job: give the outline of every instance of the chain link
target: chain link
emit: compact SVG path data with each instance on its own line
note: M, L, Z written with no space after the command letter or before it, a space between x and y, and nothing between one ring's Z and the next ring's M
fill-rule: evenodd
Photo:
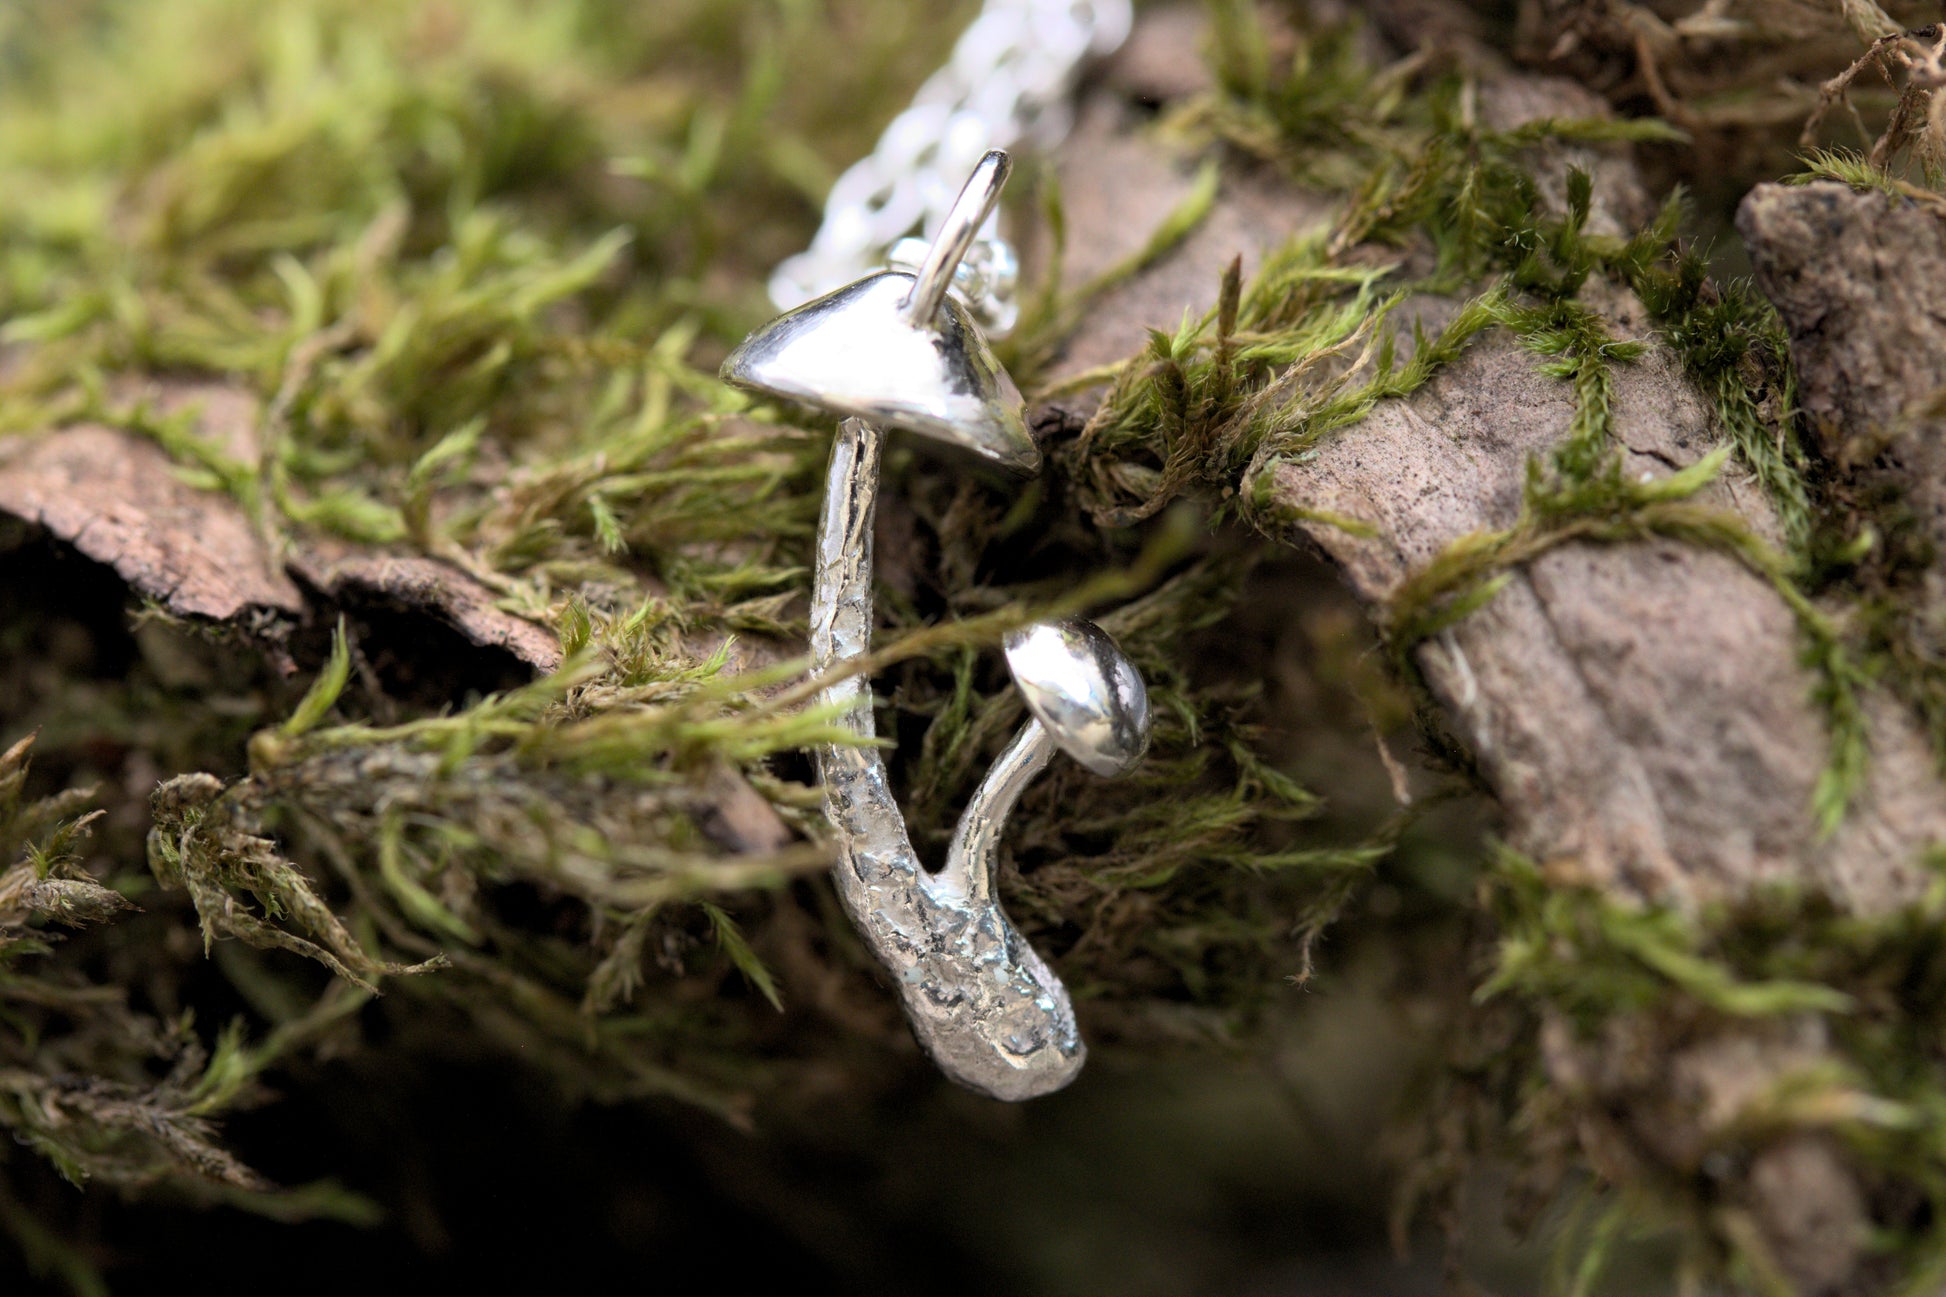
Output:
M990 0L957 43L950 60L921 87L912 104L887 126L873 152L845 171L828 195L823 223L809 249L782 262L768 285L777 308L788 310L881 268L900 239L938 224L950 208L963 181L987 150L1027 144L1044 149L1060 142L1071 125L1070 97L1086 60L1113 52L1126 39L1132 19L1130 0ZM990 223L984 234L989 250L973 259L972 273L984 264L1000 268L978 284L990 322L1003 332L1012 315L1010 255Z

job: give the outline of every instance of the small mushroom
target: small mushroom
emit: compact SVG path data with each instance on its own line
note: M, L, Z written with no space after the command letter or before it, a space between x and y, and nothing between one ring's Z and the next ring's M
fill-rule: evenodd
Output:
M1137 669L1106 632L1090 621L1075 618L1033 624L1007 635L1004 647L1009 667L1031 715L963 811L945 866L934 885L978 902L990 897L999 836L1017 798L1059 750L1098 776L1113 777L1133 768L1146 750L1150 732L1150 713L1146 689Z
M725 361L720 374L730 385L882 427L907 430L1024 475L1038 472L1041 454L1025 427L1022 395L996 359L964 306L947 291L999 195L1012 166L1005 152L993 151L982 160L915 273L899 269L883 270L781 315L745 340Z
M724 364L723 378L734 385L844 417L834 441L817 541L810 623L813 666L821 672L869 652L873 622L872 535L883 427L903 429L1021 473L1037 471L1041 457L1025 427L1020 394L994 358L964 307L947 294L956 269L996 204L1010 165L1004 152L983 158L916 273L886 270L787 313L746 340ZM988 889L978 895L924 869L913 848L877 745L869 686L855 674L827 685L820 700L855 741L820 744L814 752L835 844L834 884L855 925L894 980L918 1040L948 1076L968 1087L1001 1099L1024 1099L1059 1089L1076 1075L1085 1057L1068 992L1012 925Z
M1090 771L1106 778L1122 774L1138 762L1146 750L1150 731L1150 715L1146 688L1137 669L1105 631L1090 621L1074 618L1031 625L1006 636L1005 651L1009 667L1033 717L1047 730L1052 741Z

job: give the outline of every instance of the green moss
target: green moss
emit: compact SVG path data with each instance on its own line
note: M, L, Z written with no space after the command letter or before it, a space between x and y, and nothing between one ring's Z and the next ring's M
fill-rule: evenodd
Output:
M1862 781L1867 751L1859 693L1870 681L1862 653L1807 596L1818 549L1808 461L1789 423L1795 399L1786 336L1773 310L1747 283L1710 281L1701 256L1680 243L1681 195L1673 195L1650 224L1626 237L1590 232L1593 178L1570 168L1558 211L1544 200L1530 170L1537 147L1674 139L1656 122L1540 120L1506 132L1474 125L1458 78L1415 84L1406 70L1373 71L1351 56L1344 27L1302 38L1288 64L1271 63L1263 34L1241 8L1217 7L1218 93L1178 115L1174 128L1214 138L1348 196L1334 227L1271 256L1247 289L1231 273L1209 315L1153 337L1146 354L1124 367L1063 465L1082 483L1081 499L1099 521L1124 524L1152 515L1191 487L1217 493L1273 535L1298 519L1281 512L1271 488L1279 461L1304 457L1324 436L1345 435L1380 400L1407 396L1488 327L1505 327L1541 358L1543 372L1572 386L1576 412L1564 440L1530 477L1523 519L1507 532L1466 538L1406 584L1388 621L1398 664L1410 674L1410 648L1490 600L1499 573L1564 540L1679 536L1724 549L1772 581L1797 614L1833 749L1814 801L1821 823L1834 827ZM1646 341L1614 338L1581 295L1593 277L1635 293L1649 312L1658 338L1714 405L1719 431L1777 508L1788 549L1775 556L1732 517L1711 518L1682 500L1704 479L1679 474L1669 496L1646 497L1626 482L1610 426L1614 367L1642 357ZM1413 293L1472 294L1434 338L1414 324L1409 358L1400 364L1393 315ZM1389 244L1431 261L1419 279L1350 253ZM1306 105L1353 100L1370 105L1369 129L1336 126ZM1332 179L1340 163L1362 180Z
M147 857L176 923L184 896L218 965L258 1016L222 1057L269 1067L313 1006L445 1006L579 1095L676 1097L741 1122L751 1098L856 1045L810 1038L761 1063L771 1004L792 1002L790 969L835 963L861 979L870 965L840 922L792 886L826 864L814 797L784 756L838 735L813 708L801 661L730 673L730 636L761 661L798 636L825 441L722 389L714 361L762 312L760 273L807 236L812 194L857 150L868 108L796 69L828 64L832 39L805 11L726 16L718 6L501 5L369 15L323 0L250 22L223 0L173 0L166 12L98 8L103 27L41 52L41 90L115 85L80 115L53 115L22 91L0 130L0 166L36 177L39 198L0 198L0 308L17 363L0 380L0 431L25 436L66 418L93 418L153 437L195 484L234 496L275 546L321 533L438 556L474 575L509 609L556 624L570 659L555 677L489 696L407 697L386 688L380 639L349 617L330 646L299 644L311 688L252 709L247 771L235 733L163 768ZM1250 559L1188 561L1206 529L1174 516L1145 538L1087 527L1039 493L1020 498L894 461L939 552L870 663L891 685L890 731L917 737L908 770L915 831L933 848L1020 710L989 646L1024 617L1140 596L1109 621L1151 679L1160 721L1150 764L1122 786L1060 772L1022 807L1008 903L1089 998L1141 1012L1193 1003L1219 1033L1246 1025L1386 848L1387 836L1345 847L1310 826L1320 803L1263 756L1254 692L1190 672L1191 643L1235 606ZM255 418L213 437L197 415L129 394L128 378L215 379L256 398ZM755 789L798 844L753 851L711 819L724 787ZM1232 311L1266 336L1239 339L1240 364L1263 367L1314 345L1268 336L1281 308L1270 289ZM1221 174L1212 164L1197 190L1121 275L1162 254L1207 211ZM933 56L891 24L882 46L849 51L858 67ZM1109 279L1048 304L1047 338ZM221 66L171 55L223 29ZM340 980L323 992L306 961Z
M1830 556L1853 543L1826 530L1839 513L1793 429L1794 381L1781 322L1747 283L1712 281L1702 256L1681 242L1682 200L1675 195L1648 226L1626 237L1590 233L1591 178L1570 171L1561 207L1550 206L1530 176L1531 150L1544 144L1669 139L1666 130L1644 122L1540 122L1513 132L1486 132L1468 122L1461 85L1419 82L1400 100L1387 73L1348 72L1337 35L1300 34L1297 56L1280 65L1237 6L1218 25L1219 92L1174 122L1347 197L1335 226L1270 258L1252 285L1225 282L1216 310L1153 342L1117 379L1074 451L1073 471L1095 516L1114 522L1146 516L1186 491L1221 500L1273 534L1297 520L1279 512L1269 486L1278 460L1307 456L1323 436L1350 436L1375 401L1408 394L1486 328L1507 328L1575 395L1575 416L1562 443L1530 466L1521 515L1510 528L1464 537L1402 583L1384 628L1398 670L1412 677L1412 647L1490 602L1513 569L1562 542L1668 539L1725 553L1771 584L1796 616L1831 748L1811 809L1829 833L1862 785L1869 750L1863 699L1892 660L1829 577ZM1552 1188L1601 1152L1574 1146L1591 1113L1540 1080L1536 1021L1557 1014L1584 1031L1684 1032L1713 1019L1817 1017L1838 1034L1838 1061L1829 1072L1791 1078L1723 1142L1734 1158L1806 1130L1834 1133L1879 1184L1935 1183L1945 1154L1927 1116L1939 1058L1930 1044L1911 1055L1909 1030L1936 1033L1937 1005L1873 998L1877 988L1931 980L1930 902L1883 920L1847 919L1816 898L1767 897L1735 911L1692 915L1622 906L1503 855L1488 884L1500 937L1482 1008L1457 1028L1473 1045L1448 1083L1458 1093L1498 1092L1456 1139L1472 1152L1425 1150L1423 1167L1462 1167L1481 1149L1513 1157ZM1780 1273L1745 1218L1721 1208L1699 1167L1606 1177L1580 1225L1566 1227L1560 1291L1593 1291L1614 1240L1645 1221L1680 1238L1689 1276L1729 1273L1761 1287ZM1614 368L1640 358L1648 340L1612 338L1582 293L1594 279L1633 293L1648 311L1654 335L1713 407L1724 444L1698 464L1653 484L1626 480L1610 426ZM1782 522L1782 550L1759 539L1740 518L1694 500L1733 455L1758 480ZM1414 334L1408 362L1397 365L1394 314L1414 291L1464 298L1463 308L1437 339ZM1937 1206L1930 1199L1892 1225L1886 1244L1906 1273L1926 1273ZM1343 129L1306 106L1328 99L1371 103L1371 130ZM1376 245L1401 249L1397 267L1348 254ZM1358 520L1304 518L1356 530Z
M31 738L0 754L0 869L0 1122L15 1146L43 1157L76 1186L97 1182L133 1189L161 1189L195 1201L222 1201L293 1219L321 1217L368 1223L375 1217L370 1203L327 1184L279 1194L220 1144L218 1118L254 1094L258 1076L280 1057L356 1007L357 999L335 993L252 1049L245 1046L237 1023L206 1047L187 1012L172 1020L139 1010L129 988L90 980L58 955L67 933L98 924L116 925L137 908L122 893L101 885L82 865L81 849L101 811L85 812L93 790L76 788L38 799L27 795ZM0 1187L0 1226L13 1236L37 1272L60 1278L78 1292L102 1290L92 1260L37 1220L11 1194Z
M234 496L276 546L322 534L443 558L560 635L569 660L553 677L501 690L392 688L385 640L350 609L335 638L301 627L298 682L237 684L214 667L175 689L51 680L44 745L71 756L104 732L152 762L116 791L120 841L76 866L78 796L6 815L3 858L36 873L46 915L0 929L1 1004L22 968L69 999L14 1014L33 1064L0 1120L67 1171L177 1185L263 1211L360 1217L366 1206L327 1187L270 1193L224 1154L213 1123L297 1050L357 1047L368 1022L440 1019L555 1078L575 1098L671 1097L736 1121L805 1077L883 1072L903 1033L891 1018L836 1034L795 1011L839 976L866 985L871 963L813 878L825 865L816 798L792 753L836 736L795 660L826 437L723 390L714 364L764 314L762 275L809 236L817 197L938 57L955 27L890 0L852 0L834 25L819 6L487 0L467 6L33 0L0 16L0 437L91 417L154 438L190 482ZM1352 26L1304 31L1279 55L1245 3L1214 5L1217 88L1157 128L1203 158L1193 192L1136 257L1076 293L1042 292L1010 354L1030 381L1100 291L1171 249L1220 199L1226 164L1265 164L1342 200L1335 222L1220 283L1216 304L1115 368L1105 402L1079 438L1052 446L1050 483L1014 493L892 452L887 475L913 543L892 554L877 675L916 839L935 855L982 766L1023 717L992 644L1034 614L1095 607L1149 679L1158 725L1148 763L1113 785L1058 767L1021 804L1002 881L1011 912L1125 1042L1182 1034L1237 1041L1407 829L1410 817L1348 824L1274 759L1261 687L1207 666L1268 547L1209 524L1234 517L1277 540L1293 522L1266 490L1273 470L1421 386L1489 329L1510 330L1576 398L1570 435L1533 471L1514 527L1464 540L1407 583L1385 626L1395 656L1486 602L1509 569L1564 541L1671 538L1728 552L1775 584L1799 615L1835 741L1819 813L1834 823L1863 770L1865 670L1836 622L1803 592L1819 497L1789 429L1789 367L1775 320L1746 288L1711 284L1679 238L1677 205L1630 238L1590 233L1592 182L1575 173L1557 210L1531 179L1536 148L1672 138L1650 122L1553 121L1492 133L1472 121L1466 83L1420 59L1374 70ZM1490 904L1505 936L1483 1014L1566 1006L1580 1023L1683 1004L1713 1015L1809 1013L1846 1025L1874 1013L1871 984L1909 954L1863 945L1853 965L1772 962L1731 922L1611 912L1500 860ZM1594 281L1634 291L1719 418L1725 448L1658 484L1623 481L1609 430L1614 376L1646 343L1612 336L1581 296ZM199 926L243 1027L138 1018L48 939L48 921L88 917L142 950ZM1693 498L1732 453L1762 482L1786 524L1784 555ZM218 382L254 400L247 426L216 430L137 391L155 379ZM0 1220L43 1265L88 1289L86 1262L9 1196L0 1172ZM1564 1286L1586 1291L1627 1218L1606 1198L1591 1208ZM80 1101L50 1078L56 1068L110 1085L118 1103L49 1133L35 1113ZM712 818L726 787L750 793L792 845L754 844ZM1918 1104L1921 1084L1860 1043L1854 1066L1884 1104ZM126 837L158 777L146 879ZM1399 314L1428 291L1458 304L1434 332ZM1926 1150L1882 1150L1887 1177L1922 1174ZM62 1014L83 1046L33 1051ZM174 1003L179 966L157 960L157 1002Z
M1808 151L1803 158L1804 170L1784 178L1783 183L1800 185L1822 180L1836 181L1861 192L1877 192L1893 197L1908 197L1927 202L1937 196L1896 177L1857 153L1842 149Z
M1585 1078L1547 1080L1533 1028L1516 1028L1519 1044L1455 1085L1448 1098L1480 1105L1469 1139L1484 1138L1477 1152L1512 1153L1538 1193L1555 1191L1595 1140L1635 1149L1628 1157L1601 1157L1597 1216L1632 1213L1676 1243L1689 1274L1727 1273L1759 1289L1776 1282L1777 1265L1711 1168L1740 1165L1804 1135L1833 1141L1880 1199L1873 1251L1920 1292L1939 1263L1934 1222L1946 1187L1937 1170L1946 1158L1946 1109L1937 1102L1946 1061L1939 1044L1946 1005L1946 948L1940 936L1946 881L1937 880L1922 900L1887 914L1861 918L1814 894L1777 890L1687 913L1620 901L1578 876L1571 860L1542 865L1502 849L1481 884L1499 933L1476 1013L1458 1032L1505 1045L1508 1024L1542 1016L1565 1035L1547 1048L1558 1069L1569 1046L1602 1059ZM1740 1022L1754 1042L1819 1042L1731 1113L1675 1113L1657 1141L1616 1123L1607 1106L1637 1069L1693 1042L1733 1032ZM1579 1235L1566 1266L1585 1286L1601 1272L1603 1225ZM1673 1163L1650 1149L1688 1149ZM1504 1142L1509 1130L1521 1132L1517 1149Z

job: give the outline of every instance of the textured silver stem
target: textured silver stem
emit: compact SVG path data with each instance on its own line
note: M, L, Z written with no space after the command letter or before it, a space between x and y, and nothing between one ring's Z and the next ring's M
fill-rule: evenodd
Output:
M918 1040L946 1074L965 1086L1001 1099L1020 1100L1058 1090L1077 1075L1085 1056L1066 989L1012 926L984 881L1001 821L1033 764L1018 740L1002 762L1022 769L981 789L992 797L977 821L970 805L959 836L975 835L984 846L953 874L929 875L915 854L876 746L823 745L816 752L826 814L837 838L834 882L852 920L897 984ZM844 421L834 442L819 532L811 616L813 666L820 670L869 651L873 620L872 537L881 432L861 419ZM869 683L854 676L828 687L822 700L842 708L843 725L863 739L876 735Z

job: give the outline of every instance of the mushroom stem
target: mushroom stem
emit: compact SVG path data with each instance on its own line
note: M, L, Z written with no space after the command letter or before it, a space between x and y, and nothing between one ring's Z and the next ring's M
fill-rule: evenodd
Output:
M907 320L915 326L928 324L937 315L959 266L997 204L1012 167L1011 157L1002 150L992 150L984 155L954 203L932 243L904 305Z
M936 891L965 897L972 904L985 903L991 896L999 841L1009 814L1023 792L1046 767L1058 748L1052 734L1036 719L1031 718L992 766L964 809L950 845L946 863L933 880Z
M822 672L839 661L868 653L870 648L873 613L872 589L873 525L880 472L883 431L865 419L844 419L833 443L818 534L810 639L813 669ZM846 705L841 724L866 738L873 735L873 720L867 683L855 675L825 688L821 701Z
M1026 1099L1061 1088L1081 1069L1085 1054L1066 989L1015 930L983 881L979 893L939 884L918 862L877 745L869 681L856 676L828 685L820 699L838 710L840 723L862 742L822 744L814 752L835 841L834 884L850 916L900 991L918 1040L948 1076L968 1087L1004 1100ZM872 527L879 476L880 430L861 419L847 419L834 442L818 536L810 623L813 666L820 670L869 651L873 621ZM1019 790L1007 779L993 788L992 834ZM1021 754L1020 786L1047 759Z

